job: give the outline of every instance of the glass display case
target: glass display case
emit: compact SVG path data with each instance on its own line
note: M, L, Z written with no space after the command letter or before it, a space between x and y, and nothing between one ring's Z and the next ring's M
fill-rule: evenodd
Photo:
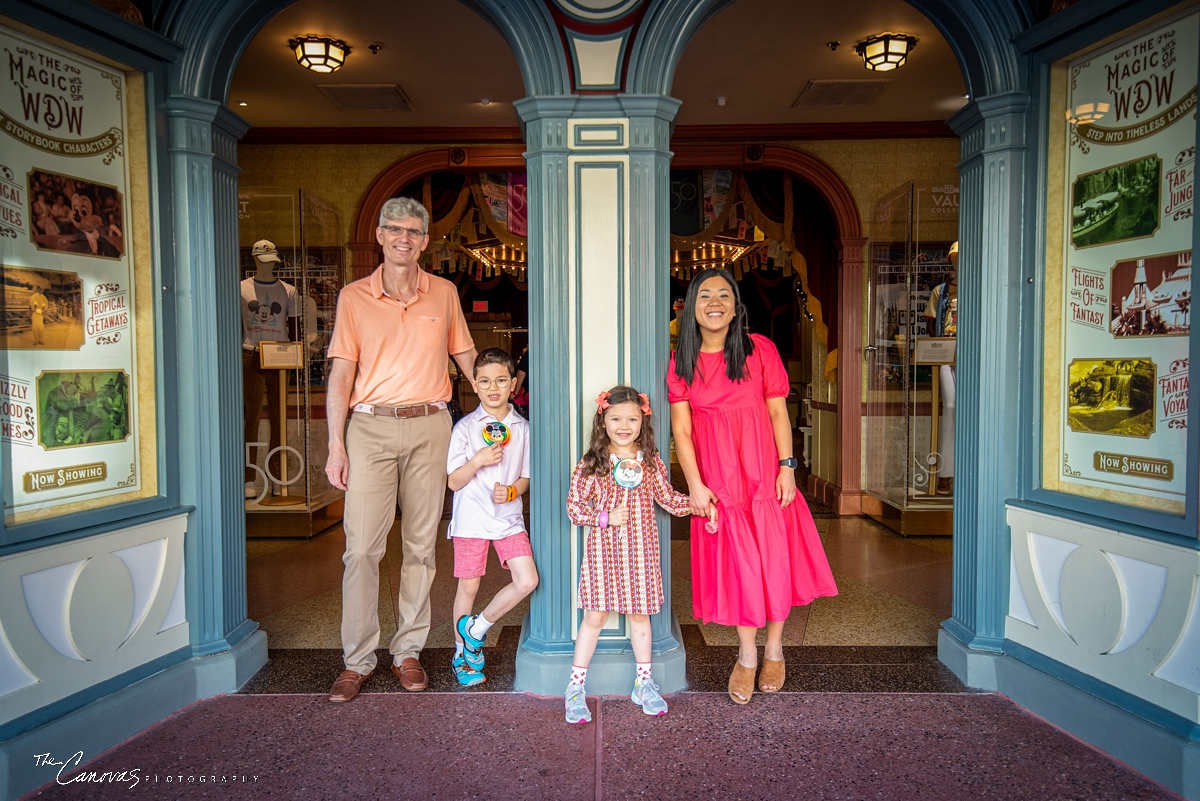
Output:
M908 184L888 195L877 207L870 246L868 331L864 353L867 369L865 404L865 488L869 496L863 511L901 534L951 534L953 498L954 326L945 331L927 331L927 318L957 310L957 282L948 254L957 234L957 186ZM937 302L942 295L952 298L952 305Z
M345 260L339 214L330 204L308 191L292 189L244 189L239 192L239 235L243 288L243 325L254 325L259 316L287 315L287 347L270 344L253 353L250 342L244 342L244 383L248 386L258 380L267 386L257 419L251 407L258 406L258 395L248 388L245 456L247 536L310 537L341 520L343 493L330 485L324 471L327 454L325 388L329 365L326 352L335 322L337 298L344 281ZM289 286L288 300L275 303L254 295L252 285L271 286L271 278ZM267 245L275 245L278 261L270 261L270 251Z

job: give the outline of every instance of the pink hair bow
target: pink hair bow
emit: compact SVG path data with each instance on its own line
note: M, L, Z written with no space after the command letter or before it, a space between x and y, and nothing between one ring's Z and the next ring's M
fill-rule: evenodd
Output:
M648 396L642 393L638 393L638 396L641 402L641 410L644 416L648 416L652 414Z
M606 391L602 391L597 397L595 401L598 406L597 414L601 414L611 405L608 399L610 393Z

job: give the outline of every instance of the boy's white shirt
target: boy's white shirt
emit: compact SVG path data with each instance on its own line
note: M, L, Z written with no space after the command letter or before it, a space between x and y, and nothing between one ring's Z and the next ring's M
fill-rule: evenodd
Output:
M498 482L503 486L514 485L519 478L530 478L529 424L510 403L507 415L501 420L509 429L510 437L500 464L487 466L478 470L464 487L454 493L451 522L447 529L447 537L456 536L495 540L526 531L521 498L498 504L493 501L494 484ZM485 445L482 434L485 424L498 420L481 406L457 422L452 431L447 462L447 474L462 466Z

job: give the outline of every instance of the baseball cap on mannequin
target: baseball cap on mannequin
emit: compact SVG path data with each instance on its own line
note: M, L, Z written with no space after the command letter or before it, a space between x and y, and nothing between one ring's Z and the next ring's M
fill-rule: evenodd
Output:
M253 245L252 252L253 256L260 262L281 262L275 245L270 241L264 239L258 241Z

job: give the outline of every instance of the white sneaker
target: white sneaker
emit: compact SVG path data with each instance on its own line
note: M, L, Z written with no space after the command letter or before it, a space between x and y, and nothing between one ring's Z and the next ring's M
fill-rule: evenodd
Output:
M586 702L586 694L583 684L570 684L566 690L565 699L565 717L567 723L582 723L591 722L591 714Z
M666 715L668 708L656 684L652 681L636 682L630 699L642 708L644 714L650 716Z
M247 499L252 499L257 497L258 493L255 487L255 482L245 482L244 497Z

